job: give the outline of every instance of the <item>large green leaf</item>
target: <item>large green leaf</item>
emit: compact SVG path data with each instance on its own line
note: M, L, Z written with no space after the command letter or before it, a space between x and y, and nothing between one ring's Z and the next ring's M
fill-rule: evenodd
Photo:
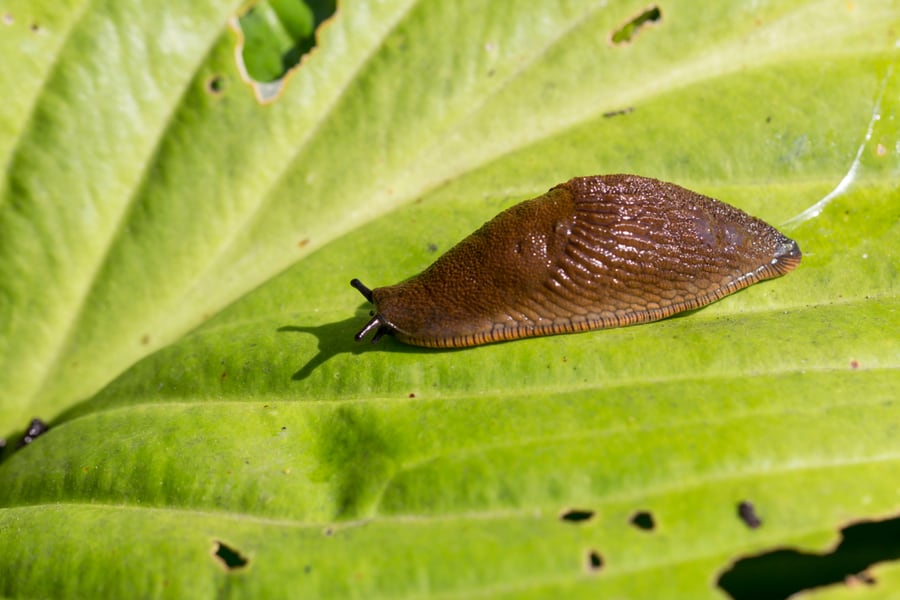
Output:
M0 462L0 595L11 597L272 596L716 597L718 577L743 557L789 546L825 553L848 523L900 515L900 185L900 7L896 3L804 1L696 4L678 0L658 5L661 17L631 30L631 42L613 45L610 37L647 7L638 1L342 2L275 101L261 107L236 61L238 3L104 1L59 3L7 0L0 11L0 153L5 175L0 194L0 427L10 445L32 415L50 421L51 432ZM669 180L732 203L782 228L806 253L799 269L685 316L649 325L442 352L410 348L386 338L377 347L352 342L370 309L347 283L354 276L375 287L411 276L497 211L572 176L627 171ZM873 568L875 593L899 594L895 566ZM763 525L753 529L736 514L741 501L750 501ZM650 514L650 530L629 522L639 510Z

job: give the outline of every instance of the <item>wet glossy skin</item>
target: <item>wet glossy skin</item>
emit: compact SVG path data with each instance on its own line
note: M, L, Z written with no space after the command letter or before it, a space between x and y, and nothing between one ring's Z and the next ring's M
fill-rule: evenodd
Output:
M422 273L400 284L369 290L356 279L351 283L375 304L375 316L357 336L359 340L375 328L376 337L389 333L408 344L435 347L460 347L518 338L620 326L657 320L708 304L758 281L785 274L800 263L801 254L797 244L766 223L724 203L668 183L631 175L608 175L573 179L552 189L545 194L504 211L438 259Z

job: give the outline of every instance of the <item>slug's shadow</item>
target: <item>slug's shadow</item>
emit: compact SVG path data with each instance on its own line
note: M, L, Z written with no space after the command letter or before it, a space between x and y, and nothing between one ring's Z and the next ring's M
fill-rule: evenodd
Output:
M441 352L457 352L465 349L459 348L426 348L403 344L390 335L383 335L376 344L372 344L373 334L358 342L353 338L366 324L371 317L371 305L364 303L353 317L344 320L317 326L288 325L280 327L275 331L282 333L314 334L318 341L318 353L291 376L291 380L300 381L310 376L314 370L338 354L348 353L356 355L367 352L413 353L418 354ZM689 316L704 309L700 307L667 317L664 321L678 319ZM584 335L592 332L584 332L564 335ZM510 343L515 340L508 340L495 343ZM640 325L653 325L646 323Z
M318 341L318 353L303 366L292 375L291 379L295 381L303 380L310 376L314 370L335 356L340 354L347 353L355 355L371 351L405 353L422 353L434 350L406 345L399 342L389 335L382 337L377 344L371 343L371 335L359 342L355 341L354 336L365 325L369 318L367 309L365 313L358 313L353 317L340 321L314 327L310 326L290 325L280 327L276 330L281 333L297 333L314 335Z

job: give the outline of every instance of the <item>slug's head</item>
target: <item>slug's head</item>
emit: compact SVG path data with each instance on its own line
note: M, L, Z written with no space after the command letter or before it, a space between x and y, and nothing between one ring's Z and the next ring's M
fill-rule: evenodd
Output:
M395 330L377 311L377 306L375 311L370 312L373 317L353 338L358 342L363 340L371 331L376 330L372 340L372 344L377 343L380 338L388 334L393 334ZM358 279L353 279L350 283L352 287L356 288L369 302L374 303L373 292Z

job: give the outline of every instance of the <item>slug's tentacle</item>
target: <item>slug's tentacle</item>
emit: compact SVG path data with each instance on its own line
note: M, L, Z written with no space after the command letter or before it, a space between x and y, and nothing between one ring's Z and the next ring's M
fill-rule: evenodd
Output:
M383 321L379 315L375 315L354 337L357 342L362 341L372 330L378 328L372 341L375 344L385 333L389 333L390 329ZM381 331L386 329L389 331Z
M377 314L374 311L369 313L374 316L354 337L357 342L362 341L373 329L377 330L371 340L373 344L377 343L384 335L394 334L394 329L381 315ZM367 287L358 279L355 278L350 281L351 286L355 288L370 302L374 302L372 290Z
M370 303L373 302L373 297L372 290L366 287L359 279L355 278L351 280L350 285L358 290Z
M388 335L393 334L393 330L390 326L382 325L376 331L372 338L371 344L376 344L384 335Z

